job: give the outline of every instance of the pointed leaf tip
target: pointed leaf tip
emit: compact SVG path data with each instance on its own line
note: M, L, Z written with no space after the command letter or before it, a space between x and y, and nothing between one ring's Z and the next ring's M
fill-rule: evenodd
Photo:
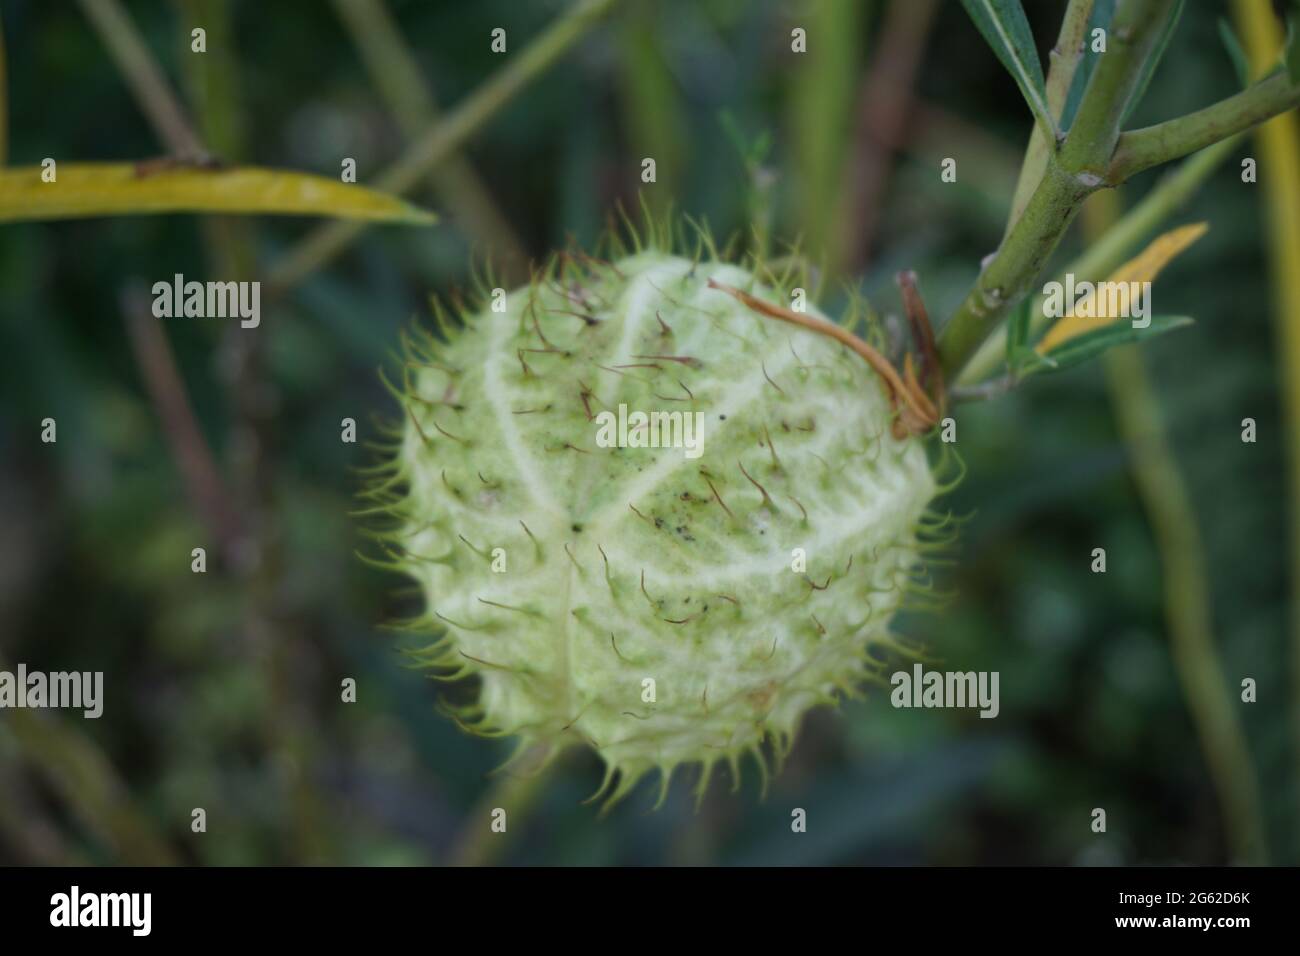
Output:
M211 168L148 161L140 164L62 163L55 165L53 182L42 179L43 167L22 167L0 170L0 223L112 216L191 212L227 214L306 215L394 224L427 225L437 222L437 216L398 197L361 186L311 174L255 167Z
M1150 283L1167 264L1208 231L1208 223L1201 222L1182 226L1166 232L1151 242L1142 252L1119 267L1104 281L1108 284ZM1127 325L1127 321L1115 322L1125 316L1109 314L1115 301L1112 297L1097 295L1092 299L1085 315L1076 315L1074 303L1068 303L1065 315L1054 324L1035 348L1042 355L1055 354L1056 349L1075 338L1113 325Z

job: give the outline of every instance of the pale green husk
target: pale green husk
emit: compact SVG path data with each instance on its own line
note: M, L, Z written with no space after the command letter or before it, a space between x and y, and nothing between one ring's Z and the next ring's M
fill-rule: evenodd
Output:
M411 343L402 374L403 428L371 494L398 522L381 536L392 564L419 582L428 610L412 627L441 634L419 659L449 677L478 675L479 699L457 716L469 728L551 746L587 744L606 762L605 793L621 798L646 771L661 769L664 787L679 764L701 764L700 793L715 765L751 751L765 769L763 743L783 757L804 712L856 688L882 666L867 653L873 645L891 645L890 618L916 584L936 484L920 441L891 437L892 414L880 381L861 358L823 336L761 316L707 283L711 278L788 307L792 289L774 291L734 264L686 259L651 249L611 263L563 255L530 285L507 293L502 313L486 304L444 342L429 335ZM620 405L645 412L703 412L703 454L691 460L681 448L600 447L597 416ZM797 548L806 553L806 571L794 570ZM646 680L654 680L655 701L646 701Z

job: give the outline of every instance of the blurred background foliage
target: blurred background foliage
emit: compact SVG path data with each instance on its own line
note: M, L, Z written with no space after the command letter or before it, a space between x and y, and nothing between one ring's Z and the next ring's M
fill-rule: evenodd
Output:
M396 409L375 374L405 324L427 315L427 295L455 296L487 259L509 273L512 244L535 261L572 238L589 248L619 203L636 207L642 156L658 159L645 202L705 219L719 235L741 232L766 208L776 251L797 238L832 267L823 307L843 306L842 281L865 292L882 315L899 314L894 272L914 268L933 316L949 315L1000 238L1031 122L1014 85L956 2L842 0L627 0L471 138L454 180L410 194L445 217L435 228L376 228L265 311L255 334L219 318L162 322L201 432L214 452L239 532L224 549L195 508L128 333L122 293L160 279L262 277L314 224L293 218L228 221L172 216L12 225L0 229L0 657L36 669L105 671L105 717L0 712L0 862L423 863L476 859L510 863L989 864L1223 863L1235 855L1171 657L1157 553L1098 364L1034 381L1011 395L958 409L959 447L970 472L947 505L970 518L940 586L956 594L947 612L899 621L949 668L1000 671L1002 712L893 710L880 690L808 719L788 764L762 800L752 766L735 794L717 779L697 814L686 778L654 814L652 783L604 819L581 802L600 782L597 759L577 752L538 782L490 776L510 745L467 737L436 708L450 689L406 668L384 623L412 610L400 580L360 562L356 495L371 452L339 440L341 418L355 417L364 441ZM1158 280L1159 313L1194 315L1197 325L1154 343L1143 355L1205 542L1216 648L1260 784L1269 860L1300 863L1286 580L1285 455L1259 186L1242 184L1234 156L1173 221L1209 220L1211 231ZM139 0L125 5L213 151L227 158L336 176L345 156L370 183L439 108L445 115L565 10L559 0L503 0L338 4ZM142 159L164 151L78 3L0 0L7 56L11 162ZM1191 3L1132 126L1197 109L1239 88L1218 30L1227 5ZM399 36L411 61L362 53L377 7ZM1026 4L1044 61L1065 4ZM485 838L492 806L511 810L509 836ZM1128 206L1159 179L1155 170L1123 187ZM213 554L207 575L190 573L193 546ZM1258 704L1238 702L1242 677L1258 681ZM192 27L208 30L208 54L189 52ZM507 29L508 54L489 52L492 28ZM1057 255L1061 264L1083 247L1077 227ZM791 834L791 808L807 809L808 833ZM808 54L790 52L793 27L808 30ZM1090 831L1092 807L1107 809L1108 833ZM357 704L339 702L344 677L358 681ZM939 182L943 158L958 160L957 183ZM1259 442L1242 444L1242 418L1257 420ZM190 832L193 807L207 810L207 834ZM57 444L39 441L45 417L57 419ZM1105 575L1088 570L1096 546L1109 556Z

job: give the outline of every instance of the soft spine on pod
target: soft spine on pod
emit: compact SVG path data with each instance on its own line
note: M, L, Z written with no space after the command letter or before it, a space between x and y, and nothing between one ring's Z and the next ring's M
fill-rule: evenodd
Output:
M721 760L739 783L738 758L751 752L767 780L767 751L781 762L805 712L884 676L881 649L906 650L889 633L890 618L905 601L926 597L921 555L941 546L951 523L926 509L938 489L920 441L890 434L894 415L877 375L857 356L824 336L767 319L710 284L710 279L787 307L800 275L770 276L720 261L706 239L693 259L643 247L612 263L575 253L558 255L528 286L491 297L456 330L436 304L442 339L418 331L406 339L400 386L390 386L405 413L365 495L394 522L377 532L389 565L414 578L425 597L425 611L406 626L439 638L413 654L440 678L479 677L478 699L453 715L475 733L517 736L522 747L588 744L606 763L602 793L613 803L651 769L661 770L661 801L679 765L700 764L698 795ZM624 412L700 414L699 448L617 446L597 438L623 405Z

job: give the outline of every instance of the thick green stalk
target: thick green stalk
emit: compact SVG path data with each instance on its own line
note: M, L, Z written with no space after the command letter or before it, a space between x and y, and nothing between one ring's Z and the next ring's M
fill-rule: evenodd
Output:
M940 342L940 353L946 377L953 378L1011 310L1029 292L1029 285L1042 270L1090 189L1051 159L1023 214L998 251L985 267L974 286L944 329Z
M1077 213L1084 199L1103 184L1107 167L1120 133L1119 125L1143 73L1144 63L1152 55L1163 24L1171 14L1173 0L1134 0L1120 8L1110 31L1110 47L1094 71L1074 122L1061 148L1048 158L1044 174L1020 217L945 328L940 348L946 378L952 380L1016 304L1023 299Z
M1083 57L1083 45L1095 0L1070 0L1055 46L1050 53L1050 64L1046 84L1046 98L1050 114L1059 126L1076 70ZM1022 214L1034 189L1042 178L1050 155L1056 144L1050 142L1041 124L1035 123L1027 146L1006 229L1008 234Z
M1136 253L1142 242L1152 237L1159 226L1179 209L1240 144L1240 134L1199 152L1185 160L1179 167L1161 180L1153 189L1098 240L1090 244L1084 252L1060 273L1104 277ZM965 368L956 385L972 386L997 371L1004 358L1006 343L1006 328L1002 325L986 340ZM1040 331L1049 319L1040 307L1031 308L1031 332Z
M1284 70L1277 72L1235 95L1185 116L1156 125L1125 133L1120 139L1106 175L1107 181L1113 186L1148 168L1183 156L1250 128L1278 114L1300 106L1300 84L1293 84Z
M461 147L520 92L549 69L615 5L618 0L580 0L575 5L454 110L430 126L375 183L381 191L404 194ZM271 272L267 284L272 295L284 293L346 248L364 230L349 224L337 223L314 230L287 254Z
M1109 46L1106 54L1098 62L1074 122L1060 151L1061 165L1072 174L1086 179L1103 174L1119 139L1121 122L1143 76L1146 63L1153 54L1162 29L1172 13L1173 0L1142 0L1121 5L1109 32Z
M1255 124L1300 105L1300 86L1292 85L1284 73L1274 73L1246 90L1185 117L1120 135L1102 182L1094 182L1084 195L1101 186L1116 186L1138 172L1198 150L1210 152L1208 147L1236 137ZM999 324L1018 300L994 300L979 312L984 300L973 297L984 284L984 275L950 321L940 348L946 367L963 370L956 380L965 386L993 372L1005 341L1005 331ZM1168 201L1193 188L1200 182L1200 170L1207 174L1224 156L1217 151L1200 161L1192 160L1169 185ZM965 356L973 341L978 354L966 360ZM996 257L1000 259L1013 235L1009 235ZM1026 260L1031 268L1048 256ZM1033 236L1016 238L1034 242ZM1041 316L1034 315L1036 323L1041 325ZM1090 183L1096 173L1087 174Z

